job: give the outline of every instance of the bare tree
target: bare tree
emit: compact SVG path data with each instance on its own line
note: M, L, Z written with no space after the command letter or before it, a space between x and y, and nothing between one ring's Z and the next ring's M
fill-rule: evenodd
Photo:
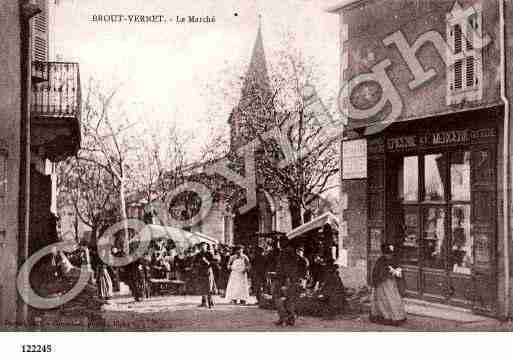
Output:
M133 129L137 123L130 120L122 105L117 98L119 87L109 90L103 89L98 82L90 79L83 104L81 122L82 145L77 155L62 166L60 173L60 190L71 202L81 220L92 228L94 235L101 234L104 225L113 224L116 219L127 220L126 203L126 194L134 188L131 179L136 142ZM125 227L126 240L129 232Z
M176 187L184 181L184 170L187 164L186 144L190 136L174 124L166 128L159 126L152 128L147 128L144 134L140 136L134 158L133 178L135 189L143 198L146 203L150 203L156 199L163 199L170 190Z
M319 100L312 106L312 89L323 87L326 80L315 61L311 58L306 59L301 52L292 47L293 36L286 34L283 48L279 51L278 62L268 64L272 70L269 79L269 86L262 87L261 78L253 84L247 82L252 80L242 78L243 88L242 98L231 114L231 118L236 118L237 135L241 142L237 146L254 141L258 142L257 151L257 179L258 185L277 196L287 199L292 219L293 228L303 224L305 211L322 195L336 187L336 175L339 169L339 156L335 138L328 135L324 126L325 119L332 116L336 93L325 99L324 106L318 106ZM234 91L240 96L241 83L231 75L232 81L225 88L224 98L234 98ZM236 148L231 148L231 155L234 159L234 167L243 168L243 159L234 154ZM268 136L273 130L276 136ZM287 165L278 165L286 161Z
M94 244L97 238L111 225L119 219L119 202L116 197L111 175L102 168L91 162L83 161L76 157L73 157L59 164L58 171L59 204L59 208L65 210L71 207L74 214L81 222L91 228L92 238L90 238ZM75 224L75 234L77 231L78 224Z

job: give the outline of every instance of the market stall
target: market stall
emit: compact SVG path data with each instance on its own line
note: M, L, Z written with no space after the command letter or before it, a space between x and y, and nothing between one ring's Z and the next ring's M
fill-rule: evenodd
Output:
M182 253L191 248L205 242L211 245L218 245L219 241L216 239L198 232L191 232L178 228L166 226L154 225L147 225L151 233L151 240L155 243L164 241L167 244L173 243L177 251Z
M338 233L339 223L334 214L328 212L298 227L286 234L294 247L303 247L305 256L309 261L307 280L296 303L296 309L298 314L304 315L325 316L329 317L344 312L346 307L346 298L345 289L339 275L336 264L338 257ZM272 292L266 290L259 305L264 308L273 308L277 299ZM274 281L275 273L269 271L268 276L271 283L267 288L275 288Z
M179 228L157 225L147 225L146 229L150 231L147 237L150 241L149 245L145 247L144 253L141 259L143 266L147 268L146 271L152 295L166 292L184 294L191 291L191 286L194 276L192 265L194 255L201 243L207 243L210 245L219 245L219 240L198 232L190 232ZM130 253L135 253L136 249L141 245L140 240L133 238L130 242Z
M309 260L313 260L315 255L320 255L327 259L331 258L332 260L336 261L338 257L338 231L339 225L337 217L329 212L326 213L311 220L311 221L300 226L287 233L287 237L297 245L302 245L305 249L305 255Z

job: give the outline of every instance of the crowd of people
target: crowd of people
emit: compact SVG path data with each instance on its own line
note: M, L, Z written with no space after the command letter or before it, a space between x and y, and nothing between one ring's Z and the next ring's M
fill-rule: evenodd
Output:
M54 253L45 267L47 283L54 283L60 272L59 268L81 268L85 262L89 262L94 273L94 287L100 299L108 301L120 287L120 282L126 282L135 300L140 301L152 296L151 279L173 280L184 283L188 294L201 295L201 307L211 308L215 305L214 298L218 294L233 304L247 305L251 294L255 296L258 304L268 296L277 310L279 319L275 324L293 326L296 319L296 307L303 292L315 293L315 298L321 305L325 314L330 316L344 311L346 306L345 289L340 277L338 268L328 251L320 250L305 254L305 248L284 237L264 247L254 246L245 248L240 246L214 245L204 242L180 252L171 243L164 241L156 241L143 256L123 267L112 268L103 262L95 249L86 250L82 248L75 253L68 254L69 259L62 253ZM371 278L372 289L370 315L371 321L391 325L401 325L406 319L404 304L400 289L402 274L396 249L393 244L382 244L382 255L373 267Z
M328 251L319 250L305 254L305 248L284 237L265 246L236 246L218 245L202 242L183 251L177 251L173 244L164 240L153 243L145 254L125 267L115 268L110 267L101 260L93 248L89 255L99 297L108 301L119 288L121 281L127 283L135 300L140 301L152 296L151 279L162 279L183 282L187 294L201 295L200 307L212 308L215 304L214 297L218 294L233 304L247 305L251 295L255 296L258 305L266 296L271 297L272 302L278 313L277 325L295 325L296 307L301 294L306 292L315 293L316 299L321 303L324 313L329 316L344 311L346 304L344 286L340 278L338 268ZM372 273L371 321L395 325L402 324L406 318L402 298L399 289L401 271L397 263L394 246L386 244L382 248L383 255L374 266Z
M261 301L265 292L276 300L276 307L282 308L284 312L290 309L294 300L288 300L286 306L276 287L278 283L285 284L293 282L297 285L297 291L309 289L324 293L328 301L332 291L338 291L333 286L343 287L342 283L335 283L332 279L339 276L331 274L338 272L333 259L321 251L305 255L304 247L291 245L285 237L263 246L232 246L202 242L183 251L178 251L172 241L161 240L153 242L145 254L126 266L115 268L109 266L102 261L94 248L90 250L91 263L95 276L99 297L108 301L119 288L119 282L127 283L135 300L140 301L152 296L151 279L162 279L183 282L186 293L199 295L203 298L199 306L211 308L215 305L213 297L218 294L234 304L247 305L251 294L256 297L257 303ZM282 321L286 324L294 322L289 318Z

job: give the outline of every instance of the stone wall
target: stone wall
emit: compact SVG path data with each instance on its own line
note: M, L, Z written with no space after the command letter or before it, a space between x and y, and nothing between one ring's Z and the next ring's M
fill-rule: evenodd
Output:
M347 267L343 268L342 273L342 278L346 286L355 287L366 284L367 250L367 182L364 178L359 180L343 180L343 192L347 198L344 202L343 221L342 230L346 229L346 233L341 233L343 240L342 246L347 252Z

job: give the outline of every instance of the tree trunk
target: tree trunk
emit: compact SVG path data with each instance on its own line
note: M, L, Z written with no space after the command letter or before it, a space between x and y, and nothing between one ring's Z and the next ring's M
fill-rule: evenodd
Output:
M121 218L124 223L124 234L123 249L126 254L130 253L129 252L129 235L127 219L126 203L125 198L125 181L124 177L121 178L120 189L120 193L121 213Z
M303 220L301 210L301 206L295 203L295 201L289 199L289 208L291 216L291 219L292 229L296 228L303 224Z

